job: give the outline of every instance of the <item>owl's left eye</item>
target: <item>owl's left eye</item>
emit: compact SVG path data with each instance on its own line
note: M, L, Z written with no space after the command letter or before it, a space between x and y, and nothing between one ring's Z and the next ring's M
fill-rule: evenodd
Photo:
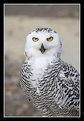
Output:
M47 41L52 41L53 39L52 35L51 37L47 38Z
M31 39L35 42L39 40L38 38L34 37Z

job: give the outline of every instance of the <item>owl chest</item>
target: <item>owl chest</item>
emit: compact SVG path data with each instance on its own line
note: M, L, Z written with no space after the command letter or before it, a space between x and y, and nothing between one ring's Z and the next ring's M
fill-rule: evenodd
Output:
M45 79L44 78L44 74L46 74L46 70L48 65L48 62L45 62L47 61L42 59L38 59L34 61L31 65L31 72L32 74L30 78L31 82L31 84L35 89L36 87L37 92L40 93L40 84L41 80Z

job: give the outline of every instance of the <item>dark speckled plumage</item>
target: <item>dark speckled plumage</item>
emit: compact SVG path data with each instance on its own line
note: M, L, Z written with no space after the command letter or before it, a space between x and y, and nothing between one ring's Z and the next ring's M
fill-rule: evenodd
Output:
M36 90L30 83L31 81L30 76L32 76L31 67L32 66L28 64L28 61L24 63L22 67L20 83L25 93L29 99L33 101L33 103L38 110L40 110L41 114L49 116L78 116L79 114L79 102L80 104L79 95L79 75L76 69L69 64L66 63L60 60L61 61L53 62L53 64L49 65L48 66L47 70L45 70L45 73L42 79L39 80L40 84L39 82L40 96L36 91ZM61 73L63 72L65 76L66 77L62 77ZM74 80L75 78L75 82ZM66 100L65 98L66 96ZM51 80L53 81L50 81Z

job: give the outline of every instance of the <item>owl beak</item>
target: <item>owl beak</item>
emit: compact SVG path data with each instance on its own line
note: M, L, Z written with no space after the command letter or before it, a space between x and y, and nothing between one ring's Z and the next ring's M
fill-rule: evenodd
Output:
M42 43L40 50L42 54L44 53L46 49L45 49L43 44Z

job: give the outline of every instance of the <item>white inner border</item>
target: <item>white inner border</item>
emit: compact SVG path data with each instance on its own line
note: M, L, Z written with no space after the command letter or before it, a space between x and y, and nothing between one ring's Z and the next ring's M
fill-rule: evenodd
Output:
M20 3L14 4L16 3L13 4L9 3L11 4L5 3L7 4L3 4L3 9L4 13L3 18L4 16L4 65L5 65L5 6L8 5L79 5L79 58L80 56L80 20L81 14L80 16L81 11L80 7L81 9L81 6L82 5L73 3L67 4L68 3L64 4L65 3L59 4L42 4L40 3L36 4L38 3L32 4L31 3L29 4L24 3L26 4L18 4ZM34 117L40 118L44 118L40 116L6 116L5 113L5 78L4 79L4 82L3 87L4 85L3 90L4 94L3 99L4 103L3 104L4 109L3 107L3 116L7 118L17 118L15 117L19 118L21 117L24 118L36 118ZM81 116L81 115L78 117L79 116L70 116L72 117L68 116L63 116L65 117L61 116L57 116L61 118L80 118ZM4 78L5 77L5 66L4 66ZM52 116L54 117L46 117L49 118L54 118L55 117L56 119L56 116ZM79 69L80 67L80 57L79 59ZM80 85L80 92L81 94L81 83ZM81 109L81 105L80 103L80 110ZM80 99L81 99L81 95L80 94ZM81 111L81 110L80 111L80 115L81 114ZM80 102L81 102L81 101L80 100ZM45 116L44 115L44 117L45 117Z

